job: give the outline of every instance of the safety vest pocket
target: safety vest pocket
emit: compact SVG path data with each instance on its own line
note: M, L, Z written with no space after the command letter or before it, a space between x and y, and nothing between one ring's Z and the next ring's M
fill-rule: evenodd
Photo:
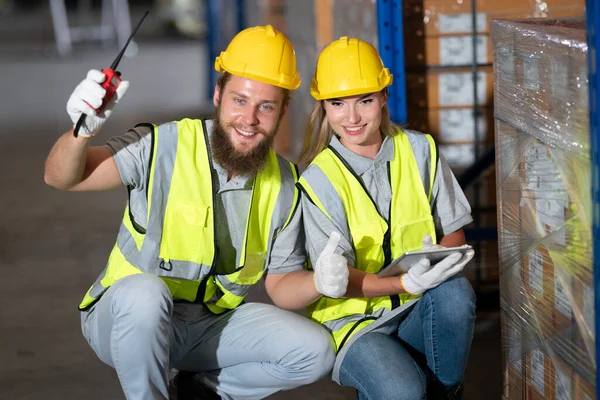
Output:
M355 249L356 263L360 265L360 269L368 273L373 273L378 271L383 262L385 257L383 248L385 233L387 229L387 225L384 220L380 219L379 221L360 224L352 229L353 241Z
M194 226L201 227L205 227L209 207L204 205L197 205L185 202L178 202L175 208L176 212L180 214L187 224Z
M185 260L199 264L211 265L213 256L203 244L208 237L212 237L212 231L208 232L207 225L207 221L210 209L205 205L178 201L168 207L165 217L159 257L165 259ZM212 243L207 243L207 246L212 246Z
M429 216L416 220L409 221L405 223L396 225L392 230L392 249L402 249L402 252L420 250L422 247L422 238L426 235L432 235L435 242L435 226L433 220L433 218L430 214ZM403 254L392 254L393 259L399 257Z

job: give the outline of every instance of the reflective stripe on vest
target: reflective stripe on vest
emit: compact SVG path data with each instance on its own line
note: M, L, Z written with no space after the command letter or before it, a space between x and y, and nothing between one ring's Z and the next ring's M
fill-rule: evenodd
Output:
M87 309L117 280L128 275L145 272L159 276L164 280L175 299L193 302L210 302L209 307L213 312L219 313L237 306L242 302L250 287L262 277L275 235L285 227L291 218L298 200L298 194L294 186L297 179L297 172L294 166L270 151L265 168L257 176L253 185L249 215L241 250L240 265L234 272L226 275L215 275L216 258L214 208L213 171L204 121L187 119L153 128L153 145L148 186L148 222L145 230L133 221L127 207L117 239L104 270L82 300L79 309Z
M437 164L437 153L435 143L429 135L425 135L430 153L430 186L426 192L408 136L400 130L394 137L394 157L389 166L389 175L392 194L389 221L385 220L378 212L374 202L369 195L362 182L336 153L334 149L330 147L321 152L313 161L327 177L342 200L355 252L355 268L370 273L377 273L393 259L397 258L405 252L421 248L422 237L428 233L435 240L435 228L431 212L430 201ZM325 326L333 335L338 351L347 339L383 314L384 308L391 309L415 297L407 294L372 298L335 299L324 296L307 308L311 319ZM312 202L330 218L326 207L313 190L320 182L306 180L303 175L298 182Z

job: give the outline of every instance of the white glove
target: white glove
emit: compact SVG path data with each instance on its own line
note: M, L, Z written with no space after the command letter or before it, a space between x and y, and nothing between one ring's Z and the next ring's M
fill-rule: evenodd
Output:
M98 114L95 112L102 104L106 91L101 85L105 81L106 77L101 71L92 69L88 73L86 78L75 88L68 101L66 107L68 113L74 125L76 124L82 113L88 115L80 128L78 135L85 137L90 137L98 133L102 126L111 115L113 107L125 94L129 86L129 81L122 81L119 85L114 96L106 105L103 111Z
M458 252L452 253L436 264L432 268L429 259L425 258L411 268L404 274L400 278L401 284L405 291L410 294L420 294L428 290L436 287L459 272L463 270L464 266L472 259L475 253L474 250L469 250L463 255Z
M422 250L425 251L430 250L441 249L444 247L436 244L433 244L433 240L431 236L429 235L424 235L422 239Z
M335 253L340 239L340 234L337 232L332 232L326 246L318 258L314 268L314 273L313 278L314 284L318 292L325 296L333 298L340 298L346 293L347 289L349 272L347 265L347 261L344 256Z

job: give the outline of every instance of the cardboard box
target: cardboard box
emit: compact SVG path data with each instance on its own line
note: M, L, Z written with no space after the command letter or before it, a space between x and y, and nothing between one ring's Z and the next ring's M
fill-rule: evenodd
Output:
M569 126L567 122L573 123L573 103L581 103L587 95L587 85L580 80L587 75L587 61L586 54L577 47L565 46L564 41L585 42L585 31L584 20L576 19L567 24L560 21L554 23L566 25L556 27L549 21L545 22L541 20L536 23L530 23L523 26L529 34L520 35L519 40L515 40L513 48L514 68L514 82L523 97L527 99L526 103L533 116L546 112L560 123L565 122L565 126ZM546 35L556 35L557 40L545 40ZM565 31L571 32L568 36ZM499 52L504 53L503 49Z
M572 336L570 333L574 324L573 313L573 305L572 278L570 274L562 269L558 262L553 262L553 280L554 284L553 293L553 305L551 319L553 331L554 335L561 335L564 339L564 346L571 346Z
M474 105L474 88L473 73L470 68L456 68L458 69L429 70L422 72L407 73L407 91L410 95L407 100L409 109L418 109L447 107L462 108ZM491 105L493 94L493 73L491 67L481 67L477 72L477 105Z
M513 126L533 132L544 132L546 142L564 150L562 139L564 135L553 136L548 130L552 129L549 123L573 137L573 142L580 143L590 140L584 137L587 133L587 79L587 55L585 51L585 26L582 18L566 21L545 20L495 21L492 28L492 39L494 43L495 83L494 103L498 105L495 111L498 119L511 122ZM583 107L575 107L576 103Z
M503 399L507 400L524 399L524 375L516 370L514 366L508 365L505 369L504 379L503 386Z
M523 271L524 275L524 291L527 303L531 311L529 323L533 331L542 339L547 339L552 337L554 333L552 321L552 317L554 305L554 288L553 271L554 267L549 257L547 249L543 246L538 246L528 252L524 259Z
M574 397L574 372L572 367L558 356L556 353L552 359L552 361L554 368L554 400L572 400Z
M477 128L478 138L480 142L485 142L491 145L494 133L493 126L493 108L478 108L477 111L479 115L475 117L473 107L457 108L408 109L408 128L431 134L439 144L465 144L474 143L475 139L475 124L477 120Z
M447 143L438 145L438 151L443 154L449 165L456 175L458 175L469 167L476 161L475 150L475 145L471 143L463 144L465 143ZM483 154L486 149L486 145L489 148L489 144L481 143L479 154Z
M508 124L495 119L495 128L496 170L498 224L500 236L504 232L516 237L520 236L521 232L520 203L521 205L521 188L519 172L519 167L521 156L519 152L517 129Z
M495 176L493 167L482 175L478 182L478 188L472 185L464 189L464 193L472 209L472 213L479 212L481 226L486 227L496 227L498 223L497 220L497 198Z
M504 321L503 328L508 330L503 338L507 342L503 343L505 365L504 386L504 398L512 400L524 398L525 382L525 375L526 355L523 349L521 339L522 334L520 326L515 326L516 324Z
M468 34L433 37L406 37L405 42L405 62L407 67L432 66L448 67L451 66L470 66L475 58L473 50L473 37ZM478 35L476 38L476 64L491 64L493 61L493 49L490 37L489 35Z
M574 373L572 367L568 364L559 356L555 354L549 356L543 349L537 348L527 354L526 360L525 385L525 399L530 400L569 400L573 399L575 390L574 377Z
M524 332L520 317L522 313L524 298L522 292L523 283L522 276L522 258L516 257L510 267L506 261L500 278L501 298L501 324L502 356L505 369L503 399L524 399L526 361L528 352L524 342L528 339ZM510 247L516 242L516 237L509 237L509 235L501 235L499 240Z
M468 0L461 1L451 0L404 0L403 7L405 26L405 36L423 36L452 35L464 33L469 33L473 32L472 2ZM572 1L564 0L547 0L542 3L529 0L507 0L502 2L489 0L478 0L476 6L476 33L488 33L492 19L539 18L537 17L554 18L585 15L585 1L581 0Z
M576 277L572 278L574 303L573 306L573 313L575 318L574 323L574 338L575 346L581 354L582 362L589 364L591 363L590 357L595 357L595 312L593 280L592 279L593 274L589 270L590 279L577 279Z
M596 391L594 387L585 379L577 373L575 372L573 377L574 385L574 393L573 400L596 400Z
M573 368L558 355L554 353L551 357L542 349L536 348L528 354L526 358L525 399L530 400L570 400L574 398L575 389Z
M519 144L519 152L522 152L522 187L531 192L531 200L534 204L535 212L533 222L528 228L534 237L542 237L553 234L549 240L554 245L566 246L566 238L564 226L566 220L569 203L569 197L566 182L569 178L567 172L560 169L555 156L560 155L560 150L553 151L551 147L530 135L519 133L522 138Z
M530 400L550 400L554 399L555 391L555 371L552 360L541 349L536 348L526 355L526 394L525 399Z
M553 161L548 147L536 139L529 141L522 158L522 188L527 197L527 203L529 211L528 218L522 219L525 237L538 238L544 245L533 249L526 257L524 271L526 290L543 338L549 338L572 328L572 296L570 271L565 268L563 248L566 244L565 223L568 217L567 213L568 197L564 181L565 177L560 174Z
M527 10L532 17L542 17L556 7L565 7L580 8L585 6L585 0L545 0L546 5L542 5L538 0L507 0L500 2L489 0L476 0L476 9L480 12L494 12L496 13L513 11L523 11ZM423 14L424 12L428 15L443 14L471 13L472 8L472 0L403 0L403 7L404 15L409 16Z

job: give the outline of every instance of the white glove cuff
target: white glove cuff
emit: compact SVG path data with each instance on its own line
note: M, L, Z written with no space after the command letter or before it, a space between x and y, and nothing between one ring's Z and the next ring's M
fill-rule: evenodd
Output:
M408 274L403 274L400 278L400 283L405 292L412 295L417 295L422 294L425 290L412 279Z
M92 132L88 131L85 126L85 122L84 122L77 133L77 135L81 137L90 138L94 136L98 133L98 131ZM76 125L74 123L73 128L74 129Z

